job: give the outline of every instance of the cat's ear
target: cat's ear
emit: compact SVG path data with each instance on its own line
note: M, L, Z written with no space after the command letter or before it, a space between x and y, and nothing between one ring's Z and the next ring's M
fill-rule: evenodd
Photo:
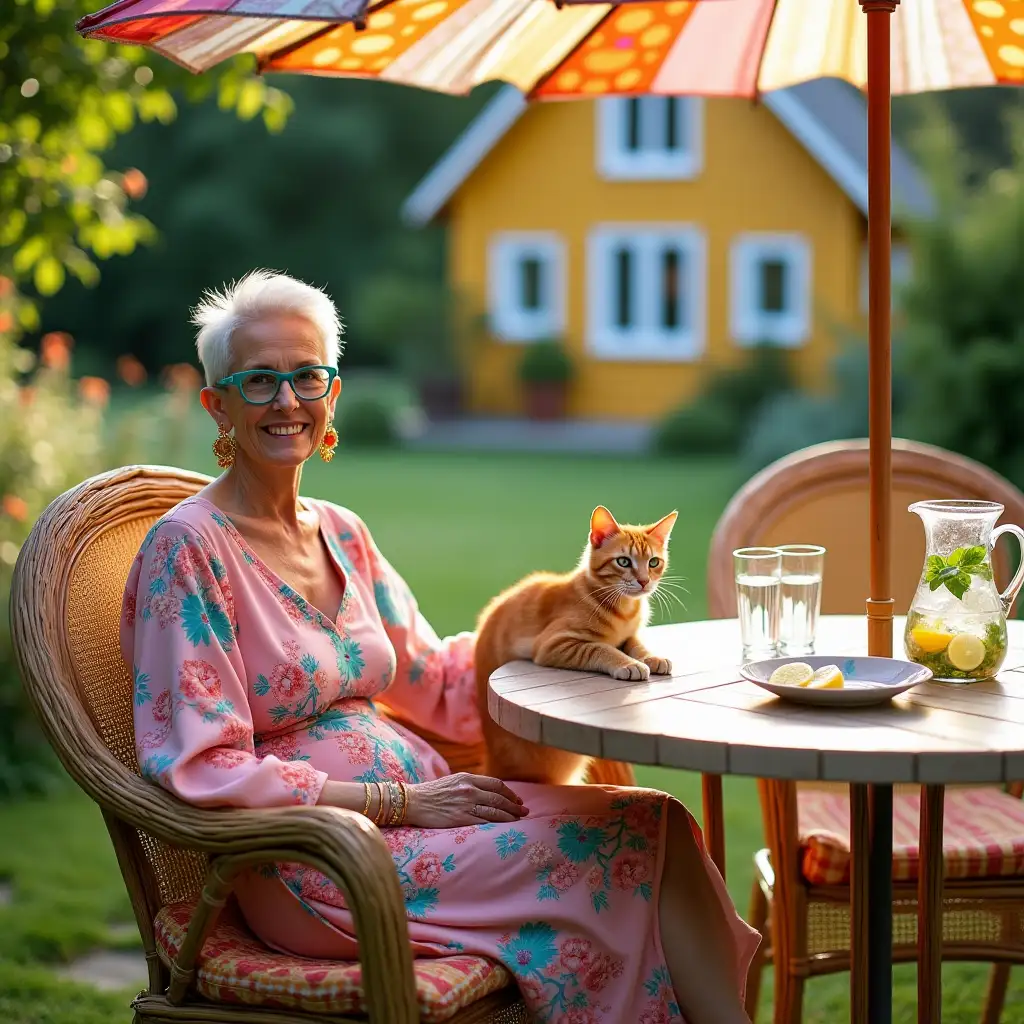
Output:
M653 525L646 528L646 534L662 546L667 545L672 530L678 516L678 511L673 511Z
M590 542L593 547L597 548L610 537L619 532L619 525L610 511L603 506L598 506L592 513L590 529Z

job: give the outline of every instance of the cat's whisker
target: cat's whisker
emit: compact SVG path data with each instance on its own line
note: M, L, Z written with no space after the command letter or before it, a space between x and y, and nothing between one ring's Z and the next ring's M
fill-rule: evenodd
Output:
M666 604L666 610L670 610L671 602L674 601L678 603L681 608L685 611L686 607L685 603L679 595L668 590L662 597Z
M666 574L661 577L662 580L666 582L677 582L688 581L689 578L681 575L673 574Z
M687 588L676 582L666 582L663 580L659 583L659 587L664 586L668 591L672 591L673 589L680 590L688 594L692 593Z
M592 624L597 615L602 609L606 607L610 609L617 601L621 595L618 584L604 585L591 593L591 598L596 599L596 606L587 623L588 627Z

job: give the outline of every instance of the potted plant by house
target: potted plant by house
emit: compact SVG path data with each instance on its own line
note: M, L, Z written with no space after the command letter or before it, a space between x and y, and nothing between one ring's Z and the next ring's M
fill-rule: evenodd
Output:
M522 384L527 415L533 420L551 420L565 418L568 390L575 367L562 341L554 339L547 339L530 344L525 350L519 366L519 376Z

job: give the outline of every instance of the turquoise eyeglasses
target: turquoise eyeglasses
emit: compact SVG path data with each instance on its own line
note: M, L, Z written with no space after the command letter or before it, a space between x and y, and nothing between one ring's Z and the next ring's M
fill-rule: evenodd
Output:
M328 366L307 366L288 372L280 372L268 369L256 369L237 372L216 382L217 387L235 386L248 404L261 405L270 403L276 398L282 382L287 381L298 398L304 401L313 401L323 398L328 392L338 372L337 368Z

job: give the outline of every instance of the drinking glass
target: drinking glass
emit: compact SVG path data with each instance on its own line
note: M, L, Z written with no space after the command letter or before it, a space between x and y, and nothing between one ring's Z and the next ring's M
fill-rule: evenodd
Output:
M780 615L780 587L782 555L778 548L762 547L737 548L733 553L738 613L744 662L776 657L778 650Z
M815 545L779 545L781 556L781 577L780 586L781 608L779 638L781 653L787 656L814 654L816 630L820 609L825 548Z

